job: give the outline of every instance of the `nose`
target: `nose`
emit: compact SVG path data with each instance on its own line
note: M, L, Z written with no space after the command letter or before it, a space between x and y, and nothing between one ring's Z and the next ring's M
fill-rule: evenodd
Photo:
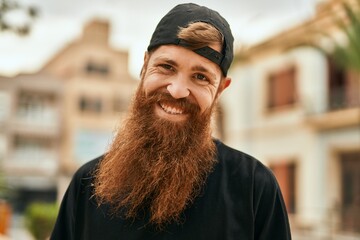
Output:
M168 84L167 89L173 98L177 99L184 98L188 97L190 95L190 91L187 85L187 84L186 80L177 78Z

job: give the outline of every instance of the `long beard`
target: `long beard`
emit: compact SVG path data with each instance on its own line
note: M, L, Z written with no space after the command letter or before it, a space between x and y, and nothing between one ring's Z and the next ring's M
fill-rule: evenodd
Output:
M207 177L215 163L215 146L211 137L210 121L212 108L201 115L198 106L184 99L177 100L165 93L156 93L146 97L142 90L139 90L133 102L129 116L118 133L109 150L100 163L95 173L95 196L99 204L109 204L113 214L120 214L128 218L143 217L144 212L149 214L149 222L161 227L165 224L174 221L178 223L181 219L181 214L188 205L198 196ZM190 117L184 122L174 122L158 117L154 112L154 106L160 100L180 105Z

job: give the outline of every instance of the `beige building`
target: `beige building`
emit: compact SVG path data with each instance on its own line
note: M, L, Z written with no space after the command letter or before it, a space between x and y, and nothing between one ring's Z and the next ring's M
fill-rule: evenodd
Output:
M0 80L1 98L1 130L3 150L1 161L1 168L4 172L11 188L15 190L14 194L13 209L22 211L32 199L47 201L53 200L56 196L56 189L57 181L56 177L58 166L60 159L60 146L62 142L61 135L61 120L62 84L60 80L48 75L38 74L32 75L21 75L7 79L3 78Z
M138 82L129 75L128 66L128 53L124 51L115 51L109 44L109 25L105 22L97 20L89 23L85 26L82 37L78 40L68 45L43 68L40 72L45 73L50 73L65 80L64 85L63 116L65 116L63 124L64 129L63 134L62 159L60 166L59 198L61 198L65 188L68 184L69 179L77 168L87 161L98 156L104 152L111 141L117 124L126 111L132 95Z
M326 47L324 39L318 37L315 30L323 29L332 34L337 34L332 19L334 12L340 11L339 6L340 1L334 0L320 6L314 18L237 54L237 59L230 73L233 79L232 85L222 97L225 115L225 142L234 147L255 156L271 168L279 181L290 216L292 228L295 234L300 233L305 234L315 240L317 235L323 239L354 239L360 235L360 90L360 78L352 73L342 69L333 64L331 58L311 45L319 43ZM340 238L348 235L354 238Z
M0 172L1 170L1 165L5 156L6 151L7 147L7 139L5 133L6 127L10 113L11 106L10 105L10 96L9 92L2 88L0 88ZM4 81L1 77L0 80L0 84L3 80Z
M37 73L0 79L0 98L7 100L0 103L0 150L5 149L2 163L10 184L14 186L18 194L13 204L19 204L18 210L22 210L27 203L34 200L53 200L61 198L74 171L82 164L104 153L114 134L116 125L124 115L127 110L131 97L138 83L135 79L130 76L128 68L128 55L126 51L116 50L109 45L110 24L106 21L100 20L93 20L86 25L80 38L70 43L60 51Z

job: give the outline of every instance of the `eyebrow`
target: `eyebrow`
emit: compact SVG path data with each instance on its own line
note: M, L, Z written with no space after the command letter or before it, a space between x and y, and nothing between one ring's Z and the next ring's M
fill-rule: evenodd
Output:
M176 67L178 66L177 62L175 62L175 61L171 59L166 57L161 57L161 56L156 58L155 57L154 62L163 61L167 63Z

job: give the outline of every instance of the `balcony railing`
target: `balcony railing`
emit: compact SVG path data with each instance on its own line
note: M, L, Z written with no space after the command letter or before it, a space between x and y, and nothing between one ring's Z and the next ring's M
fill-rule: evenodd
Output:
M38 111L26 112L19 110L16 115L12 122L13 131L20 132L43 133L47 135L55 135L59 134L61 126L61 120L58 111L50 109L45 111Z
M330 111L356 107L360 107L360 89L356 88L342 87L338 87L329 90L328 106L328 110Z
M33 150L15 150L8 159L3 162L7 170L18 172L27 172L32 171L30 172L37 173L42 172L45 174L53 174L56 172L58 164L58 155L54 151L48 150L37 151Z

